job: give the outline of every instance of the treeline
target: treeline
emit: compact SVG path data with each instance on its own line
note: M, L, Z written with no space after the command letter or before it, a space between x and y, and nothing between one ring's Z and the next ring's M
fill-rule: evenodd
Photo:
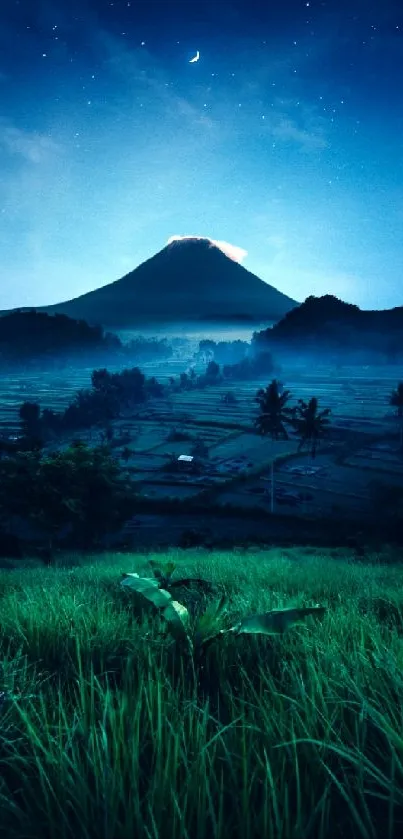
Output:
M2 360L10 362L22 360L49 359L68 353L73 355L74 353L105 350L112 352L122 349L122 343L116 335L105 333L101 326L91 326L83 320L75 320L61 314L50 315L33 310L25 312L15 311L0 318L0 356Z
M29 442L28 448L39 448L45 442L63 433L73 433L81 429L87 429L100 424L107 424L120 417L122 412L134 410L151 399L168 396L170 392L179 392L183 390L200 389L229 380L240 380L271 373L275 367L270 353L261 353L254 357L244 359L237 364L220 366L213 360L208 363L204 373L197 375L194 369L180 374L178 378L171 377L168 385L163 385L154 377L147 378L138 367L124 369L120 372L110 372L105 368L94 370L91 376L91 387L78 390L69 406L61 413L48 408L42 409L39 403L27 401L23 402L19 409L22 436ZM6 446L5 441L0 441L0 450Z
M30 311L14 311L0 318L0 362L2 366L47 366L58 365L63 358L69 359L75 363L84 363L91 357L104 355L110 358L115 357L145 360L169 358L173 352L172 348L165 339L149 338L138 336L123 344L118 336L109 332L105 332L101 326L92 326L83 320L76 320L62 314L51 315L34 309Z
M222 341L218 342L208 339L200 341L194 357L196 361L205 361L207 365L205 377L198 377L198 383L203 385L207 376L207 382L229 380L246 380L280 371L279 366L275 364L272 353L267 347L255 348L248 342L239 340L226 342Z
M250 351L251 347L250 343L238 339L234 341L222 341L216 342L210 339L204 339L199 342L198 349L195 355L197 360L213 360L222 365L235 364L245 359Z
M20 406L19 413L22 435L31 442L31 448L38 448L47 440L66 432L75 432L81 429L87 429L99 424L106 424L120 416L123 410L135 409L151 398L163 396L164 388L154 377L147 378L137 366L120 372L112 373L105 368L94 370L91 376L91 388L79 389L68 407L62 412L57 412L47 408L42 409L37 402L25 402Z
M169 344L165 338L161 339L155 338L146 338L142 336L137 336L130 340L123 345L124 350L127 355L139 361L161 360L165 360L172 357L173 353L173 347Z

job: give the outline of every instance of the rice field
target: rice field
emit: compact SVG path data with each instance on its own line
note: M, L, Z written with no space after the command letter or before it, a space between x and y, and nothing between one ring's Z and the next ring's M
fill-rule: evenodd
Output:
M295 456L296 440L274 443L250 432L257 409L254 399L258 388L268 384L267 378L246 382L224 382L199 390L168 392L167 397L149 402L134 414L114 423L115 433L129 431L131 438L127 466L146 494L155 497L174 494L183 498L195 496L204 489L204 483L193 482L191 476L176 475L174 479L163 473L168 457L191 453L195 438L201 438L209 449L209 465L205 470L210 482L217 485L216 502L269 508L268 494L262 493L258 478L251 477L242 487L219 487L242 469L255 469L287 453ZM392 451L364 448L352 452L343 465L335 463L331 454L326 455L327 473L314 479L292 475L278 462L276 468L276 490L281 496L275 506L283 512L293 513L297 505L301 514L316 515L366 515L370 500L369 481L373 479L402 482L401 459ZM296 369L283 372L279 377L292 394L293 400L317 395L320 407L331 407L332 425L380 434L396 429L396 421L388 402L389 394L403 378L403 368L344 368L340 370L324 367L313 370ZM77 390L90 385L91 370L74 369L57 376L53 373L0 378L0 428L18 429L18 405L26 399L38 400L42 406L62 410L70 401ZM169 377L179 375L187 366L185 360L177 359L141 365L147 376L154 376L169 387ZM100 432L92 429L79 434L81 438L97 444ZM189 439L178 441L167 439L173 428L188 435ZM224 404L223 395L232 390L237 400L233 406ZM304 493L304 500L287 497L287 492L296 495ZM299 462L306 462L302 454Z
M355 367L337 372L330 368L305 371L285 371L280 377L295 399L308 399L313 395L317 396L321 405L331 408L334 421L344 423L370 424L377 421L393 423L393 412L388 405L388 398L391 391L403 377L403 369L393 367L364 369ZM174 417L180 417L185 425L186 419L202 423L211 422L248 427L256 412L254 397L258 388L267 385L269 376L248 382L224 383L201 390L170 393L168 399L154 400L148 410L158 414L158 420L169 423ZM69 404L77 390L89 386L92 369L70 369L57 376L53 373L29 374L22 376L0 376L0 428L17 428L19 404L26 399L37 401L43 406L57 411L62 410ZM168 361L143 364L142 368L148 376L154 375L163 383L168 383L170 377L179 375L187 366L180 358ZM222 398L227 391L234 391L238 402L233 405L223 405Z

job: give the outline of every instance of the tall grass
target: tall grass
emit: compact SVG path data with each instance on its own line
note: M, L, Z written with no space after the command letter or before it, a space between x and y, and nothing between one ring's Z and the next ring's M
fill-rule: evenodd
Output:
M205 660L195 669L179 654L162 623L148 615L135 615L129 593L119 588L120 571L147 571L147 556L94 557L79 565L52 569L30 568L0 572L0 692L0 823L9 839L161 839L253 839L259 837L326 839L344 835L365 839L398 837L403 825L403 565L383 565L380 556L359 564L312 550L291 551L211 553L191 551L173 555L181 570L221 583L228 593L232 620L250 612L291 605L327 604L328 612L321 622L310 621L279 638L225 636L211 646Z

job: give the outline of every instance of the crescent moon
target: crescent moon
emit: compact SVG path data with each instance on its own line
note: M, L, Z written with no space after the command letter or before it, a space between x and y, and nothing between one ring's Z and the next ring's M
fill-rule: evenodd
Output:
M198 61L200 57L200 54L198 50L197 49L196 55L191 59L190 59L189 63L194 63Z

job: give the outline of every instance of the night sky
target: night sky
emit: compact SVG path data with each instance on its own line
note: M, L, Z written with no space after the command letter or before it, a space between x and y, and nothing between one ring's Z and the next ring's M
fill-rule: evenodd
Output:
M403 9L402 0L276 0L199 0L158 0L0 0L0 308L49 304L74 297L119 278L163 247L171 235L202 235L240 247L244 266L298 301L311 294L333 293L364 308L385 308L403 305ZM200 60L189 63L199 50Z

